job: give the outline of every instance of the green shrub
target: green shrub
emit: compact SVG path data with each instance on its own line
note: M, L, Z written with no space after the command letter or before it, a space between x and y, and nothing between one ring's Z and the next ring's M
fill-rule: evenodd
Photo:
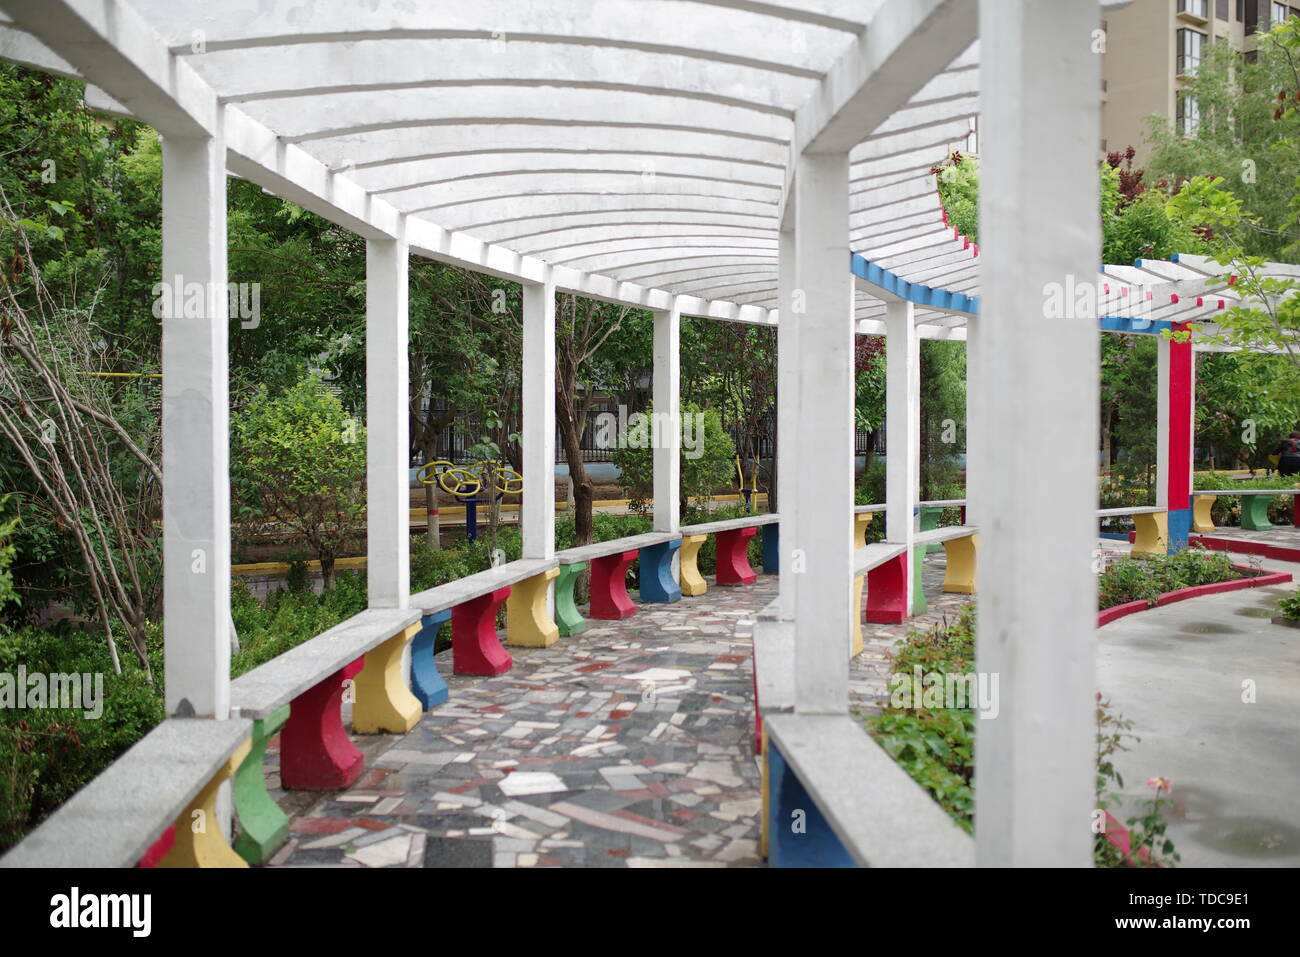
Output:
M1098 576L1098 600L1099 610L1138 600L1154 605L1161 594L1194 586L1234 580L1243 577L1243 573L1233 567L1230 559L1225 553L1210 553L1193 548L1168 556L1122 558L1108 565Z
M1300 620L1300 589L1296 589L1298 590L1292 595L1282 599L1278 603L1279 616L1294 620Z

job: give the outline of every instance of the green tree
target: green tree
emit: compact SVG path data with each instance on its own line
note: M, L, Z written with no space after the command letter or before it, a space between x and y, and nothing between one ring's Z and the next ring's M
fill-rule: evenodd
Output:
M735 448L716 411L702 408L692 401L682 401L680 405L681 430L680 465L680 507L682 516L707 512L709 500L719 487L727 485L733 473ZM654 448L651 404L644 418L636 420L629 418L627 439L612 453L612 460L620 469L622 483L635 510L644 511L653 495L653 470ZM693 507L689 499L697 500Z
M1300 230L1297 226L1297 183L1300 178L1300 27L1300 17L1292 17L1259 36L1254 57L1245 57L1228 43L1207 44L1199 66L1181 94L1195 101L1199 118L1191 135L1185 135L1164 117L1152 116L1149 140L1154 145L1147 161L1148 173L1178 183L1196 177L1220 178L1242 202L1245 212L1235 238L1244 255L1291 262L1300 251Z
M233 429L232 477L241 500L254 504L264 523L285 527L303 539L319 559L326 588L333 584L335 560L358 547L364 527L366 459L365 430L315 374L308 373L281 395L274 395L264 386L257 391Z

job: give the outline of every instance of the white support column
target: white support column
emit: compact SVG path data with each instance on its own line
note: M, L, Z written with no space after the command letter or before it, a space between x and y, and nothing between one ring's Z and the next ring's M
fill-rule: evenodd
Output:
M523 285L522 445L524 488L521 511L522 541L522 557L532 559L549 559L555 554L555 285L548 275L546 282Z
M366 306L367 350L367 560L369 605L376 608L406 608L410 596L409 575L409 457L408 273L409 253L406 243L393 240L368 240Z
M920 372L919 339L916 333L913 302L892 300L886 304L887 355L886 360L886 540L906 544L908 561L906 609L910 615L913 584L910 561L915 526L914 511L918 499L919 477L919 384Z
M221 137L185 138L168 136L163 139L162 224L162 283L154 292L166 297L162 314L162 420L165 706L168 714L226 719L229 709L230 623L230 550L228 388L228 318L225 147ZM192 318L183 306L201 288L205 314Z
M800 316L795 315L792 306L795 287L795 243L793 230L783 230L779 234L778 286L779 303L777 336L778 342L777 409L777 496L780 515L780 553L778 561L779 611L782 620L793 621L795 609L795 573L791 556L797 540L797 512L798 490L797 449L799 424L799 365L798 336Z
M1100 58L1091 45L1100 18L1095 4L1043 3L1038 0L985 0L980 4L982 136L980 211L983 328L979 348L997 367L997 374L977 376L975 417L986 431L978 446L997 450L997 471L980 475L982 547L978 609L977 670L998 680L997 716L978 720L975 761L979 783L976 794L977 860L981 866L1091 866L1095 776L1094 667L1097 582L1090 563L1096 540L1099 340L1096 315L1046 318L1049 292L1095 282L1100 253L1096 143L1099 120Z
M793 579L795 591L795 708L799 713L838 714L847 713L849 656L844 652L852 632L852 537L850 533L853 501L854 455L853 367L854 351L853 289L848 242L848 154L816 154L800 157L796 167L795 282L789 314L798 323L797 382L800 416L793 438L797 490L793 500L780 506L796 511L794 547L803 559L802 568L781 569Z
M662 424L653 430L653 483L654 493L653 526L656 532L677 532L680 528L680 312L675 299L672 308L665 311L654 310L653 383L653 409L655 422Z

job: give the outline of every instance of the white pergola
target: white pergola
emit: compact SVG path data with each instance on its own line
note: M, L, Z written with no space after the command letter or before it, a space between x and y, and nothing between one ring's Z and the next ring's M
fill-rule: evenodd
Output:
M407 491L407 258L413 254L523 283L524 289L524 474L549 475L554 461L554 293L559 290L654 311L655 410L676 414L680 315L778 326L781 546L805 570L781 577L781 609L796 631L796 716L848 719L847 635L852 632L853 334L887 334L889 415L887 538L911 550L917 489L918 339L965 339L969 352L968 521L982 530L978 670L1001 674L1001 718L980 723L977 858L980 865L1089 865L1094 798L1093 677L1098 319L1045 317L1042 292L1050 283L1096 280L1100 246L1096 162L1100 83L1098 4L1005 0L524 0L296 3L288 0L0 0L0 57L86 80L89 106L149 123L163 136L163 275L209 284L211 321L163 320L164 551L167 708L221 720L229 709L229 549L225 185L229 171L367 238L368 591L373 608L405 608L409 598ZM929 169L970 139L979 117L982 251L948 228ZM538 482L523 501L524 558L554 553L552 483ZM676 440L655 451L655 528L678 530Z

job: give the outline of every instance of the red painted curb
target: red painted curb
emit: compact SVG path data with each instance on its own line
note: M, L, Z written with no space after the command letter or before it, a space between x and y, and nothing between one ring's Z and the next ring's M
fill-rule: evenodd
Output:
M1161 594L1154 605L1150 605L1143 599L1111 607L1098 613L1097 628L1122 617L1154 607L1160 607L1190 598L1250 588L1290 582L1293 576L1289 573L1273 572L1262 572L1249 578L1189 587ZM1232 568L1253 573L1255 569L1233 563Z
M1189 544L1194 543L1211 550L1235 552L1245 554L1256 554L1282 561L1300 563L1300 549L1292 548L1264 543L1222 538L1216 538L1200 535L1198 536L1189 536Z

